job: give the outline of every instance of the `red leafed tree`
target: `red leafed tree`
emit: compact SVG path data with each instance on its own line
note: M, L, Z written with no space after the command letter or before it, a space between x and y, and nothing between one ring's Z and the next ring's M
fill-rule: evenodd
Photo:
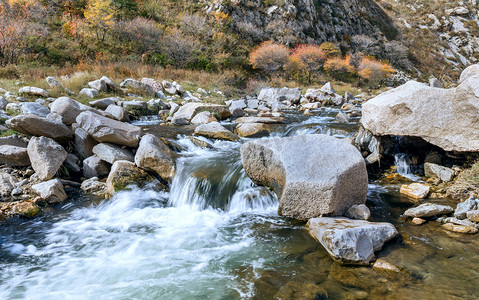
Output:
M319 46L315 45L304 44L300 45L293 49L291 57L292 60L300 63L302 68L307 72L308 78L308 83L312 82L311 81L311 77L314 72L317 72L322 69L327 58L324 52Z

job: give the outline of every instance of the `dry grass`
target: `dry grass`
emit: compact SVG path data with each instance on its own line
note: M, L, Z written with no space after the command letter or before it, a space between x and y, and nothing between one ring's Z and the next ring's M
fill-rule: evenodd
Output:
M447 195L455 199L464 199L470 196L471 193L476 195L479 194L479 161L477 161L468 169L467 169L460 174L453 185L448 188Z

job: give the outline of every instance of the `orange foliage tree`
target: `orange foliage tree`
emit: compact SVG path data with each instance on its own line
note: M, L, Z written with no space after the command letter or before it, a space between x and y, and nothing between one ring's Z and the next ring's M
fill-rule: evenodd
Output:
M324 66L324 69L329 75L338 80L345 81L350 80L352 76L353 78L354 73L354 69L350 66L348 58L336 57L327 60Z
M368 81L369 85L376 85L378 84L387 78L393 73L395 72L393 68L388 64L377 60L371 57L364 57L358 70L358 75Z
M311 77L313 73L319 71L323 66L326 60L326 55L320 47L321 46L304 44L300 45L293 49L290 59L298 66L305 70L307 73L308 79L308 83L312 82L311 81Z
M341 52L339 48L332 43L330 42L326 42L322 44L321 43L320 48L326 56L328 58L337 57L341 55Z
M265 41L260 46L250 53L249 59L252 66L256 69L260 69L264 71L269 74L275 73L284 69L284 66L288 63L289 57L289 51L287 47L281 44L278 44L271 41Z

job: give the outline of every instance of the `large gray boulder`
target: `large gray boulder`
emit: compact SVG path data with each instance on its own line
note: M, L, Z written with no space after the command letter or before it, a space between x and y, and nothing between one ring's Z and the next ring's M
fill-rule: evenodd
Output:
M38 96L46 98L50 95L48 93L46 90L36 87L25 86L25 87L20 88L18 92L21 95L34 96Z
M31 164L38 177L42 180L48 180L54 177L57 172L67 157L67 153L64 148L53 140L49 138L41 136L43 137L32 137L28 145L27 149Z
M460 76L458 83L460 84L469 78L473 76L475 76L479 75L479 64L474 64L476 65L472 65L463 70L463 71Z
M30 160L27 152L27 148L9 145L0 145L0 164L4 164L10 166L26 166L30 165Z
M56 179L53 179L48 181L39 183L32 186L32 190L42 198L48 202L46 203L53 204L63 202L68 197L60 180Z
M46 117L50 112L50 110L46 107L38 103L34 102L23 102L21 103L20 104L21 110L23 114L32 114L36 115L40 117Z
M243 144L241 148L241 156L244 168L247 174L255 183L265 185L272 188L278 196L279 200L278 214L285 216L300 219L307 219L325 215L342 216L352 205L365 203L368 189L368 177L364 160L360 152L348 142L325 135L314 134L283 138L264 139L250 142Z
M370 131L377 136L391 135L398 136L409 136L420 137L430 143L448 151L461 151L474 152L479 151L479 74L467 78L456 88L446 89L434 88L418 82L411 81L397 88L384 93L367 102L363 105L361 122L365 129Z
M47 118L43 118L33 114L28 114L24 115L19 115L10 119L6 121L6 125L13 130L26 134L37 136L45 136L61 142L71 139L73 135L72 131L63 123L52 119Z
M139 139L142 133L141 128L133 125L121 122L101 116L92 112L87 111L81 113L76 119L77 123L92 137L99 142L107 142L122 145L133 147L138 147Z
M134 162L134 156L130 151L126 149L122 149L122 148L116 145L108 143L100 143L94 146L92 150L94 154L102 160L112 164L116 161L120 160L124 160Z
M330 218L322 217L320 218L314 218L309 220L307 226L310 234L326 249L333 259L342 263L367 265L374 257L374 252L380 250L385 243L398 235L396 228L391 223L375 223L362 220L354 220L343 218Z
M294 104L298 103L301 97L301 89L297 88L263 88L260 92L258 99L262 101L268 102L281 101L289 101Z
M138 167L156 172L160 177L166 180L170 180L173 174L175 166L174 154L166 144L161 140L151 134L147 134L141 138L140 144L135 156L135 162Z

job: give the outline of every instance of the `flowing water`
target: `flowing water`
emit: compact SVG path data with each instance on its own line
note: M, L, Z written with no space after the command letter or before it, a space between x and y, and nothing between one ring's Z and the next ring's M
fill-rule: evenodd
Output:
M324 249L308 235L303 222L277 216L277 197L268 190L254 185L242 169L239 153L240 142L213 142L214 149L203 149L195 146L183 135L176 141L181 155L177 162L177 170L169 192L156 192L148 188L120 192L109 200L100 200L72 191L68 201L45 212L43 217L32 220L10 220L0 226L0 299L412 299L475 299L479 294L479 244L476 237L448 234L433 223L416 228L399 217L408 206L397 192L398 186L388 187L370 184L368 199L374 221L389 221L397 227L403 237L388 244L378 255L403 269L398 273L390 273L366 267L348 267L334 263ZM279 128L273 135L281 136L323 132L340 137L352 135L357 125L335 123L332 111L325 111L319 115L306 119L296 115L296 123ZM150 132L162 132L161 126L151 127Z

